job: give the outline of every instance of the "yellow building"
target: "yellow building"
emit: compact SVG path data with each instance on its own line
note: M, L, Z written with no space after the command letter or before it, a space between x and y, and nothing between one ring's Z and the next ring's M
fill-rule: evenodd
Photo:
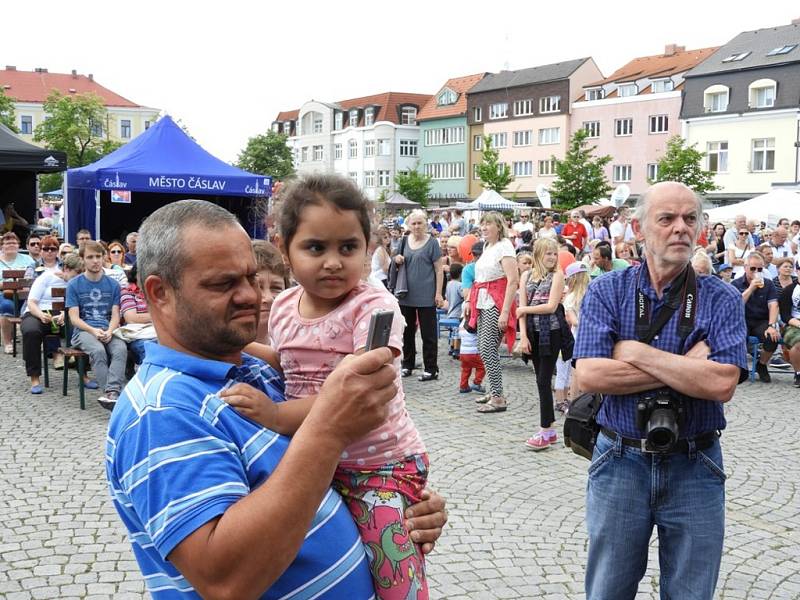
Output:
M104 87L95 81L92 74L82 75L73 70L70 74L51 73L46 69L38 68L33 71L18 70L13 66L6 66L0 73L0 84L7 97L14 99L16 126L22 138L34 144L33 136L36 126L44 121L43 103L55 89L65 96L92 93L99 97L105 106L107 113L106 122L96 125L96 133L98 137L106 137L123 143L129 141L150 127L158 119L159 109L139 105Z

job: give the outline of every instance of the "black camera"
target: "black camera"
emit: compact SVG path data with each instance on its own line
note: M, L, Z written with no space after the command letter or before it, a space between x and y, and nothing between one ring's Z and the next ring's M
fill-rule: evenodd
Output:
M663 453L669 452L678 440L680 429L684 422L685 410L683 400L675 395L674 391L667 389L659 389L642 395L637 404L637 427L645 433L646 443L645 449L650 452Z

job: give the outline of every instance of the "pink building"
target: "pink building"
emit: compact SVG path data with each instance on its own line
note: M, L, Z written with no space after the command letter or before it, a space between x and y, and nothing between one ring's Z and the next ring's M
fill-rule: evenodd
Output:
M639 195L649 186L648 180L657 177L657 163L665 151L667 139L680 133L679 117L684 74L712 54L717 48L686 51L684 47L669 44L661 55L636 58L606 78L584 86L584 95L572 104L570 134L582 128L590 132L589 143L596 146L595 156L612 155L612 160L606 167L607 178L614 186L624 183L630 186L632 195Z

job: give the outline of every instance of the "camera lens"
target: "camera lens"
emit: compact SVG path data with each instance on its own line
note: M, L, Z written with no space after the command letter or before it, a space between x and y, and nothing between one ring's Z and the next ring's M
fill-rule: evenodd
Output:
M669 408L656 408L651 413L648 425L647 441L653 450L660 452L664 452L670 450L677 440L679 431L674 411Z

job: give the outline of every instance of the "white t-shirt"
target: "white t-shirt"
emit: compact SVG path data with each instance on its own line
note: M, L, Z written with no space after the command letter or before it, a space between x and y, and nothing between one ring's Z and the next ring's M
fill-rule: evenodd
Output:
M790 242L787 239L782 245L776 246L770 244L773 249L774 259L788 257L794 256L793 255Z
M539 238L546 238L557 239L558 235L556 231L552 226L549 230L543 227L539 229L538 234Z
M60 277L56 276L54 270L46 270L34 280L27 299L36 301L39 308L43 311L52 309L53 299L51 293L52 289L56 287L67 288L67 282ZM27 302L23 314L29 313Z
M491 281L505 277L505 273L500 262L503 258L510 257L514 258L516 254L511 241L505 238L494 244L484 246L483 253L475 265L475 282L479 283ZM478 293L477 306L478 309L486 309L496 307L494 302L486 289L480 289Z
M634 239L634 235L630 223L624 225L619 220L615 220L610 225L610 234L612 243L613 245L615 237L623 237L622 241L630 241Z
M520 234L524 231L529 231L534 234L534 225L530 221L526 222L519 221L513 225L513 230Z
M793 318L800 319L800 284L793 289L792 298L791 317Z

